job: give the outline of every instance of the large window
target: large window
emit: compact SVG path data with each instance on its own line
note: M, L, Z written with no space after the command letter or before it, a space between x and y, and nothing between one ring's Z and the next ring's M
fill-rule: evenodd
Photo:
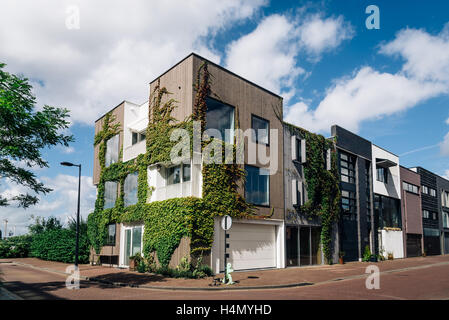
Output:
M115 245L116 241L116 224L109 224L108 227L108 233L107 244L110 245Z
M105 182L104 203L104 209L113 208L115 205L118 189L117 190L118 184L117 182L110 181L106 181L108 182Z
M253 115L252 116L251 120L252 122L252 128L254 131L253 140L257 143L265 144L268 145L269 143L269 122L266 120L260 117Z
M191 173L191 168L190 164L181 164L179 165L167 168L167 185L178 184L178 183L190 181Z
M375 202L376 216L379 217L379 228L389 227L398 228L402 228L402 222L400 206L400 200L398 199L388 197L379 195L375 195Z
M234 124L234 108L228 105L211 98L207 98L206 101L207 106L206 121L206 129L215 129L219 131L223 140L228 143L231 143L233 138Z
M443 212L442 214L443 218L443 227L445 228L449 228L449 213L444 211Z
M403 188L404 190L415 194L419 194L419 187L415 185L405 182L403 182Z
M442 206L445 207L449 208L449 192L447 191L442 191L441 198L442 202Z
M118 162L119 150L119 135L117 134L109 139L106 143L106 145L105 166L107 167L112 164Z
M343 214L343 219L346 220L356 220L356 199L355 192L345 190L341 190L341 203Z
M256 205L267 206L269 205L269 174L268 170L252 166L246 165L245 168L247 176L246 175L245 196L248 202Z
M132 173L127 175L124 182L124 203L125 207L131 205L136 204L138 199L137 195L138 183L138 173L136 172L137 173Z
M136 132L132 132L132 145L133 145L141 141L145 140L146 136L145 132L140 133Z
M354 184L355 182L355 157L343 152L340 152L340 171L341 181L344 182Z
M378 181L382 182L386 184L388 183L388 169L381 167L379 167L376 169L377 173L377 181Z

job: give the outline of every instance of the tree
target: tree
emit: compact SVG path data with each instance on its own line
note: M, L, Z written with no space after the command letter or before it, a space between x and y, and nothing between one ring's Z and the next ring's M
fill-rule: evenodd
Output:
M0 179L8 179L31 190L35 194L25 193L8 198L0 195L0 206L6 206L16 201L19 207L26 208L38 202L37 194L48 194L52 189L44 186L30 169L35 166L41 167L48 167L48 162L42 158L41 152L42 148L60 145L68 146L68 143L74 141L73 135L65 135L62 131L69 127L69 111L64 108L57 108L45 105L41 111L34 111L35 97L32 93L32 86L28 83L28 79L21 76L17 76L4 71L5 64L0 63Z
M31 215L31 220L34 222L28 226L29 232L31 235L35 235L50 231L51 230L62 229L63 227L62 223L61 223L60 219L57 218L53 216L51 216L46 219L43 217Z

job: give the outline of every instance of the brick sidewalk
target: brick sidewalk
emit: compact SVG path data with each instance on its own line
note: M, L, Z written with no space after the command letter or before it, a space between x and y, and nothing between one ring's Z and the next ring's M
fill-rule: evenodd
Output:
M371 264L377 265L382 273L394 270L432 265L440 263L449 263L449 255L437 256L400 259L375 263L352 262L341 265L338 264L330 266L326 265L306 267L238 272L233 272L233 280L238 282L233 287L251 287L282 286L297 285L307 283L319 283L341 279L364 276L366 267ZM166 287L181 288L210 288L213 278L193 279L168 278L160 275L152 274L142 274L125 269L113 268L102 266L80 265L81 276L108 282L118 282L136 286ZM32 266L37 268L60 273L64 273L69 264L57 262L46 261L33 258L19 258L15 259L0 259L0 263L9 261ZM214 277L222 277L222 275L218 275Z

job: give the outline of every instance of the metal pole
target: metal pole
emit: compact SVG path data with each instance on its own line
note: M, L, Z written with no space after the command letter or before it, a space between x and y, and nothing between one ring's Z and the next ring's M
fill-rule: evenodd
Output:
M81 174L81 163L79 166L79 176L78 195L77 214L76 233L76 238L75 257L75 266L78 267L78 263L79 247L79 236L80 210L80 194Z
M227 274L226 270L227 260L227 229L227 219L225 216L225 229L224 246L224 281L226 284L227 280Z

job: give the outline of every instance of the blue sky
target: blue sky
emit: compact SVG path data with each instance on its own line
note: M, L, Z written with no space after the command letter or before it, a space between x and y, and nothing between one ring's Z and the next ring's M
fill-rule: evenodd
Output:
M30 214L44 216L55 215L64 219L75 214L76 184L76 169L59 166L60 161L72 161L83 165L83 194L82 213L85 218L93 207L95 192L92 182L94 120L125 99L139 103L147 99L149 82L189 53L194 51L283 96L285 117L289 121L328 136L331 123L338 123L401 157L401 164L407 166L422 166L441 175L449 175L449 24L449 4L445 1L363 1L349 0L312 2L308 1L204 1L167 1L150 4L145 1L118 1L113 5L106 1L20 1L5 1L2 9L4 18L0 23L0 56L10 72L23 74L32 80L39 106L46 104L68 107L71 111L73 123L69 130L77 139L68 149L59 147L44 151L44 157L50 162L50 168L36 170L37 176L56 190L50 195L42 198L38 206L25 210L12 207L0 211L0 219L8 218L11 225L16 225L18 233L25 233ZM380 8L380 30L367 30L365 8L372 3ZM0 192L13 194L21 189L3 180L0 184ZM79 28L71 28L66 25L74 13L79 13Z

